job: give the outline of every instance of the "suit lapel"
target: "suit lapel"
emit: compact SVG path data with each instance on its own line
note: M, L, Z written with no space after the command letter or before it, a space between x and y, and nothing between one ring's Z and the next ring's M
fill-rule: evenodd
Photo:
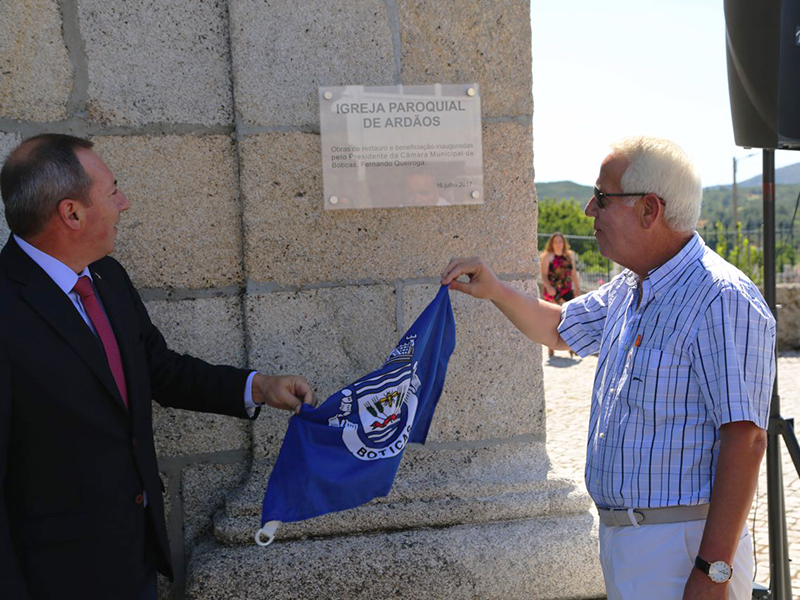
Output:
M24 253L12 238L3 250L3 256L8 267L9 276L22 284L20 291L21 296L84 361L90 369L100 380L123 411L124 406L112 374L100 340L93 334L76 309L69 298L31 258Z

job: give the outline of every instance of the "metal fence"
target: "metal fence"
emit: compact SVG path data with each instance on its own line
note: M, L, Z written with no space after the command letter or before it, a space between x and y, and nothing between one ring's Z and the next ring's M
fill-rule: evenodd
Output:
M755 282L759 284L763 283L763 255L764 233L762 228L750 229L720 228L710 224L698 229L706 244L744 272ZM791 283L800 282L800 233L800 229L796 225L793 232L789 227L775 229L776 259L776 282L781 283Z

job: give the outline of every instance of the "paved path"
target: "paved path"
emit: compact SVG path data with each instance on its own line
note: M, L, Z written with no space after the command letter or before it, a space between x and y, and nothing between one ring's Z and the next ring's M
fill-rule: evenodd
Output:
M566 352L557 352L553 358L548 359L545 347L543 354L545 396L547 409L547 449L556 471L560 474L583 482L586 440L589 414L588 403L597 362L596 356L583 359L571 359ZM784 445L782 455L790 558L794 561L791 567L793 596L800 599L800 481ZM762 465L759 486L748 523L754 535L757 562L755 581L768 587L769 574L766 480L766 462ZM781 411L784 417L794 417L800 429L800 353L783 353L778 360L779 392L781 396Z

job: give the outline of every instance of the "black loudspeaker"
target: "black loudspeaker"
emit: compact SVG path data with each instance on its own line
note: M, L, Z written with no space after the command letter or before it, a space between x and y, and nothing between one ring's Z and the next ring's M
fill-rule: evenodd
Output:
M735 141L738 146L757 148L786 149L800 149L800 0L724 0L726 26L727 58L730 99Z

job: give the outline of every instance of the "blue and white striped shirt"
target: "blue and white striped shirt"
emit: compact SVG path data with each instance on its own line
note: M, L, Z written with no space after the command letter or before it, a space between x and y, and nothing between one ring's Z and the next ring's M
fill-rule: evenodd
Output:
M580 357L599 352L592 397L585 476L588 492L599 506L609 508L642 508L700 504L710 501L713 479L719 455L719 427L733 421L751 421L766 430L775 371L775 320L757 288L745 275L708 248L697 233L675 257L649 273L638 288L639 278L628 269L600 289L564 304L559 331L565 341Z

